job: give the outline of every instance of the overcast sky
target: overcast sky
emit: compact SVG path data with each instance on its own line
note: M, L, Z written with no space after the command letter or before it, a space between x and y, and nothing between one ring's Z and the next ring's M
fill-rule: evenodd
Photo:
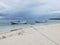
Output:
M31 14L36 15L45 14L56 13L60 13L60 0L0 0L0 13L5 14L9 13L10 14L11 14L23 11L24 12L25 11L29 11Z

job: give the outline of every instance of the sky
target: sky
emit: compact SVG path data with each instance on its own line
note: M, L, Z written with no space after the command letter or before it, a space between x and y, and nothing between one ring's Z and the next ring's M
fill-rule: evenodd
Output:
M37 16L37 15L44 15L44 14L55 14L55 13L60 13L60 0L0 0L0 14L5 14L4 16L16 16L17 15L17 13L20 13L21 14L22 11L23 13L26 12L25 15L28 14L29 15L30 14L30 15L34 15L35 16L36 15ZM0 16L0 18L2 18L2 16ZM28 13L30 13L28 14Z

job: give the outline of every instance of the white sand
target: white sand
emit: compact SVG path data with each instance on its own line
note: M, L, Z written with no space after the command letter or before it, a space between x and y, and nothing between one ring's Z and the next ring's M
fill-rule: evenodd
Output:
M0 34L0 45L60 45L60 24L52 24L54 25L50 24L52 25L46 25L42 26L34 25L27 27L26 27L22 29L15 29L15 31L7 31L2 34Z

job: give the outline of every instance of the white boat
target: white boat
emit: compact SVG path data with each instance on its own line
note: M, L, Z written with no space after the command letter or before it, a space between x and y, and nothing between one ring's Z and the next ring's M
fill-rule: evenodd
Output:
M21 21L11 21L12 26L13 25L18 24L27 24L27 21L19 20Z

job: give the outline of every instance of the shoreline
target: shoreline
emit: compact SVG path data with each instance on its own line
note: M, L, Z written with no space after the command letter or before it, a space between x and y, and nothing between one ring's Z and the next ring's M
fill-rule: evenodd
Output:
M34 45L33 41L34 42L35 39L37 42L34 43L37 43L36 45L40 45L41 42L41 45L44 45L44 44L49 45L51 43L51 45L57 45L57 44L60 44L59 42L60 42L60 37L59 34L60 34L60 24L48 24L48 25L41 25L41 26L40 25L30 25L31 26L23 27L24 28L12 29L12 30L6 31L5 32L3 31L3 33L2 32L0 32L0 43L1 43L1 45L4 45L6 42L5 42L7 39L8 42L6 45L9 43L12 43L8 45L13 45L13 44L15 45L14 42L19 44L18 45L25 45L25 44L23 44L23 43L25 43L26 40L29 41L26 43L26 45L28 45L28 43L30 43ZM33 38L33 39L31 39L32 40L32 42L30 42L29 38ZM17 38L19 40L16 42L16 39L15 38ZM23 42L22 44L17 42L21 42L21 41ZM24 39L25 41L22 41L21 39ZM14 40L10 40L10 38ZM44 36L45 34L47 37ZM41 38L41 41L40 41L40 38ZM19 37L21 37L20 39ZM42 41L44 42L42 43ZM3 42L5 43L3 44ZM41 34L41 33L43 33ZM47 38L47 37L49 37ZM48 39L48 38L50 38ZM25 40L25 39L27 39ZM50 39L52 39L50 40ZM13 41L11 42L11 41ZM43 34L43 35L42 35ZM25 38L24 38L25 37ZM9 41L10 41L10 42ZM1 42L2 42L2 43ZM39 42L39 43L38 43ZM44 44L43 44L44 43Z
M41 30L46 30L42 28L46 28L48 26L50 29L54 27L51 27L51 26L55 26L54 28L59 25L60 26L60 24L45 24L45 25L38 25L39 24L29 25L30 26L22 27L22 28L13 28L13 29L8 29L8 30L0 31L0 34L9 33L10 31L18 31L18 30L21 30L28 27L31 27L32 26L36 28L36 26L42 29ZM50 26L50 27L49 26ZM57 30L57 29L56 29Z

